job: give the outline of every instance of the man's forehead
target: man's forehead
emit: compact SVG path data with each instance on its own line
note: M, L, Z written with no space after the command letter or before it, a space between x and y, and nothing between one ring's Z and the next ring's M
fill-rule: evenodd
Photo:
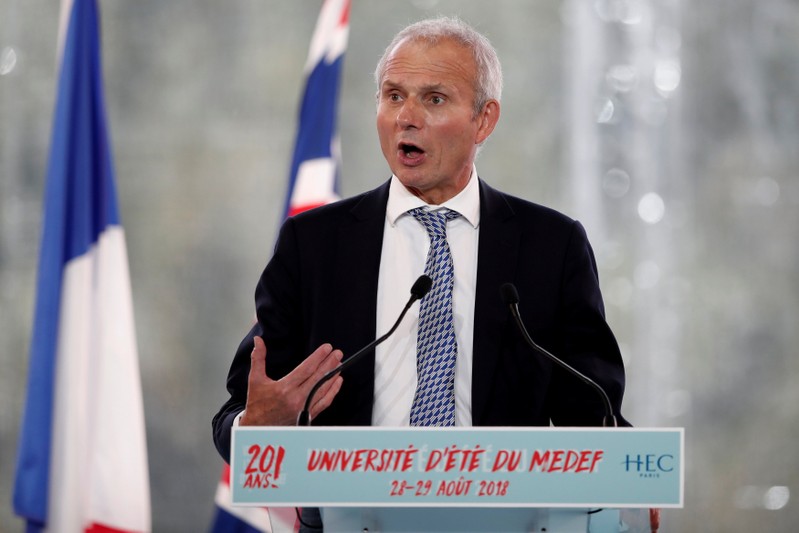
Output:
M444 36L436 38L428 38L421 36L411 36L404 39L397 43L390 52L387 57L388 63L395 57L409 50L419 51L444 50L457 54L471 57L471 52L468 46L453 38Z
M427 85L445 85L447 80L456 77L466 81L474 79L476 69L472 56L467 48L451 39L441 40L433 42L422 39L401 41L391 52L387 58L380 82L381 86L388 86L398 84L409 76L417 75L422 77L429 76L440 80Z

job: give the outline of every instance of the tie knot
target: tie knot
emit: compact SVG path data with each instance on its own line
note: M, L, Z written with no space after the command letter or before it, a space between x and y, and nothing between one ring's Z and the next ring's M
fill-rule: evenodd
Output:
M425 208L420 207L408 211L408 213L421 223L428 233L431 238L436 237L446 238L446 225L448 221L459 217L461 213L451 210L445 210L431 211Z

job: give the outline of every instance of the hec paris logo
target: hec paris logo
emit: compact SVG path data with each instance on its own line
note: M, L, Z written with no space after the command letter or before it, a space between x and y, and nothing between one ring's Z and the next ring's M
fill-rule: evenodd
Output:
M659 478L661 474L671 473L674 469L675 457L670 454L664 454L660 455L654 454L627 454L623 463L625 471L635 473L644 478Z

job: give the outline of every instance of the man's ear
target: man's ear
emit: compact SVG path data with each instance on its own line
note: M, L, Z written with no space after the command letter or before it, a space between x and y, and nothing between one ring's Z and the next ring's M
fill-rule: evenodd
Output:
M478 121L478 125L477 135L475 140L478 145L482 144L490 135L498 122L500 115L500 103L496 100L490 99L483 107L476 119Z

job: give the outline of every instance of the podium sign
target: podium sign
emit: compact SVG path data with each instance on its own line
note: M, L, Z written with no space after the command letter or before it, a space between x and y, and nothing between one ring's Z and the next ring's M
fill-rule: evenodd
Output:
M238 505L353 507L683 507L684 429L592 428L372 428L238 427L233 430L231 476L232 502Z

